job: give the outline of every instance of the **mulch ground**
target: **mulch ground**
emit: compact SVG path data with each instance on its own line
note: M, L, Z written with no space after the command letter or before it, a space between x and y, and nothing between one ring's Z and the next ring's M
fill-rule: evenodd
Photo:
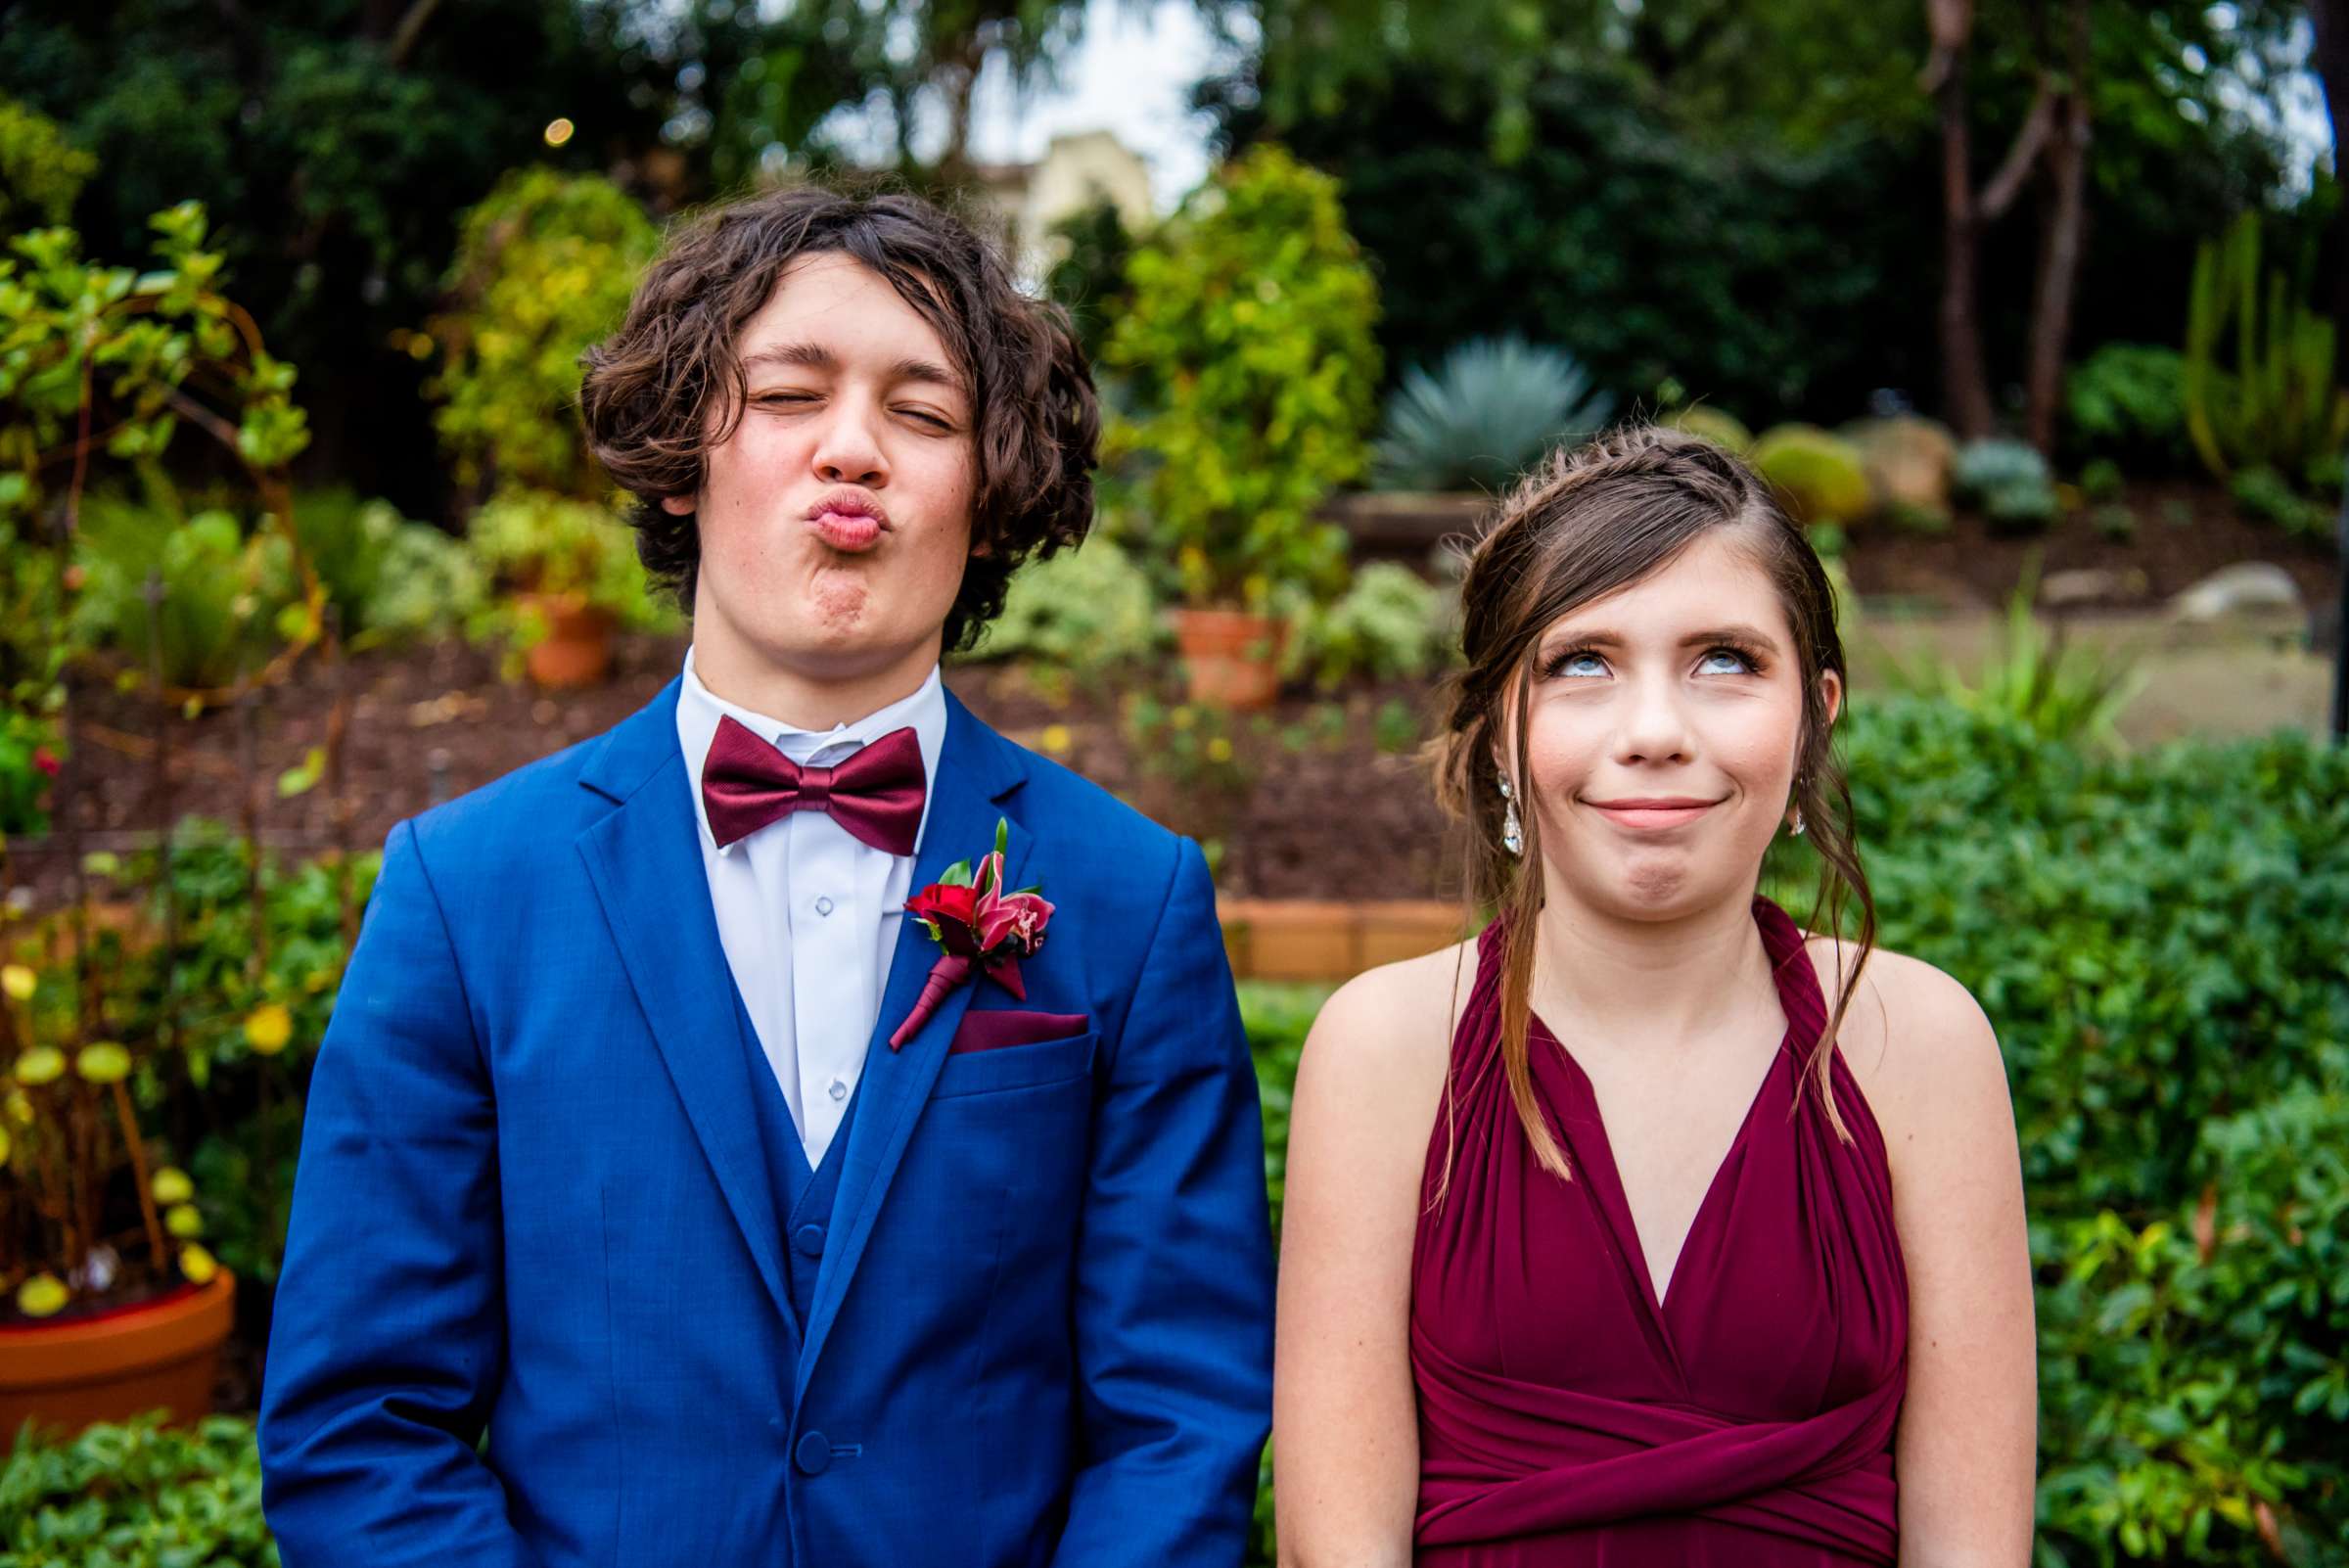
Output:
M1877 523L1852 530L1846 559L1856 589L1866 595L1917 595L1953 609L2001 609L2036 552L2042 574L2089 569L2114 574L2123 590L2091 602L2101 608L2144 608L2158 605L2217 570L2243 561L2269 561L2289 571L2310 606L2329 605L2339 593L2339 560L2331 542L2291 536L2276 526L2242 516L2225 491L2208 484L2147 483L2129 484L2122 502L2136 523L2128 539L2116 539L2096 528L2093 502L2035 536L1996 532L1977 515L1962 512L1943 534L1919 534Z
M609 727L652 698L679 668L682 640L651 637L623 640L614 680L590 692L547 694L501 680L491 655L458 643L356 657L339 676L311 658L246 715L223 709L190 718L132 694L83 686L76 695L79 747L59 793L81 826L81 850L135 848L164 823L193 813L242 826L249 810L263 842L283 855L378 846L395 822ZM1410 749L1424 732L1431 683L1361 684L1325 696L1306 686L1265 715L1226 718L1183 707L1173 681L1155 691L1128 676L1113 686L1053 680L1013 667L949 666L947 683L982 716L1021 742L1076 768L1160 820L1203 840L1226 896L1418 898L1451 891L1443 863L1445 824ZM67 898L68 841L60 832L11 842L7 864L16 901L49 908ZM339 682L351 703L343 762L348 824L339 827L330 787L280 798L276 781L327 741ZM167 785L158 788L157 739L167 747Z

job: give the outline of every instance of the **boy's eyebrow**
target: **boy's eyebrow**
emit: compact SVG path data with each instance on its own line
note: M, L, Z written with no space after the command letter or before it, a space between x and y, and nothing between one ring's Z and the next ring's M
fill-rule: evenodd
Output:
M745 357L741 365L746 375L767 365L832 371L839 369L838 357L821 345L802 342L779 345L763 348ZM916 356L899 359L889 367L888 378L892 383L921 382L960 392L962 379L937 362Z

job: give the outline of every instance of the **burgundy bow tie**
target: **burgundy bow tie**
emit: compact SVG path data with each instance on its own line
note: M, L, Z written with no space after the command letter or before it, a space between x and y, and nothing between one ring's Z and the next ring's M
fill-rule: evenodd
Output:
M925 801L926 775L915 730L908 726L878 738L836 766L799 765L730 716L722 716L703 767L701 784L709 826L721 849L797 810L823 811L859 841L898 856L913 853Z

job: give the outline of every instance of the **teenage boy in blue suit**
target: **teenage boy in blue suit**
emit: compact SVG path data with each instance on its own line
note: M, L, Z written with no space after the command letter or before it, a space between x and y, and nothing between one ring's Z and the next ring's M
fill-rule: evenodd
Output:
M1096 788L995 734L940 685L939 661L995 616L1015 567L1086 531L1098 424L1089 371L1058 313L1020 295L987 244L922 202L791 188L719 208L684 229L649 271L619 333L589 353L581 406L593 450L637 503L640 554L693 612L693 646L679 678L620 726L396 828L314 1073L259 1428L268 1515L289 1568L920 1565L1192 1568L1240 1560L1268 1419L1271 1274L1258 1098L1201 853ZM1049 907L1040 945L1014 965L948 965L925 1018L916 1009L942 947L904 902L997 845L1003 891L1036 888Z

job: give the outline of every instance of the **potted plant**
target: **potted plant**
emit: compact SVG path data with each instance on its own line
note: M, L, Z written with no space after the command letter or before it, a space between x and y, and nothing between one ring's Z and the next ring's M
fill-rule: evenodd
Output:
M1112 425L1111 453L1143 461L1139 505L1149 542L1174 564L1184 603L1174 620L1193 700L1240 708L1267 707L1276 694L1287 609L1301 599L1324 599L1344 581L1346 546L1344 531L1316 515L1331 491L1362 472L1378 370L1375 283L1345 224L1335 182L1267 144L1222 168L1128 264L1131 299L1105 352L1109 367L1126 377L1142 417Z
M9 1063L0 1103L0 1170L5 1172L7 1221L0 1230L0 1430L13 1434L27 1419L73 1430L161 1407L183 1421L208 1413L219 1349L233 1323L236 1283L205 1248L192 1181L151 1150L138 1123L129 1084L150 1067L130 1043L87 1038L85 991L69 958L41 968L13 961L0 970L0 1053Z
M439 402L435 424L464 490L488 497L472 520L475 550L510 594L488 624L511 634L534 683L553 688L591 685L606 677L616 629L665 623L648 597L627 535L602 498L608 484L583 446L574 416L580 378L578 355L623 313L640 268L658 244L655 226L631 197L602 177L532 167L512 172L463 218L457 254L444 281L448 307L409 341L411 352L441 358L429 390Z
M475 514L469 535L476 558L508 594L488 612L488 627L508 632L534 684L563 690L601 683L610 670L614 634L620 629L659 629L671 623L674 616L651 594L627 530L607 507L544 490L517 487L500 492Z

